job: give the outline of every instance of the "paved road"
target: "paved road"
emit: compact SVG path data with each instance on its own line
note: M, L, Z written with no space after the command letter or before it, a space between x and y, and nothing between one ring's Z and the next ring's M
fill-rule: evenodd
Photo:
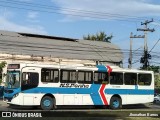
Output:
M39 108L29 107L10 106L4 102L2 101L0 101L0 111L5 111L20 112L31 112L42 113L42 116L61 117L85 117L83 116L92 117L120 117L124 116L126 117L139 115L141 116L146 115L152 115L157 118L158 117L159 119L160 115L160 105L151 103L152 104L141 105L137 105L123 106L123 109L117 110L113 110L106 108L98 107L100 108L77 108L68 108L62 107L64 108L59 107L59 109L48 111L43 111Z
M122 107L124 108L119 111L134 110L160 110L160 103L151 103L147 104L143 105L144 104L136 105L128 105L124 106ZM0 111L5 110L10 110L12 111L17 110L15 111L20 110L32 110L39 111L42 110L38 107L29 107L13 106L9 106L5 101L4 103L1 99L0 101ZM70 111L74 110L73 111L77 110L80 111L84 111L84 110L88 111L92 110L95 111L99 110L101 111L105 111L109 110L107 111L111 110L107 107L106 108L102 107L95 107L97 108L90 107L88 108L84 107L86 108L82 107L77 109L77 108L66 107L64 106L59 106L57 110L55 111L60 111L58 110L64 111L62 110L66 111L68 110Z

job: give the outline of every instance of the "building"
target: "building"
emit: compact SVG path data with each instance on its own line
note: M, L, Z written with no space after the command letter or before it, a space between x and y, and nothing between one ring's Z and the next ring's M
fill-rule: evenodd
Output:
M101 64L112 65L116 65L120 66L122 62L123 56L122 57L122 52L119 47L111 43L107 42L94 41L86 40L81 40L69 38L51 36L41 35L36 34L24 33L5 31L0 31L0 62L2 61L6 61L7 63L16 62L34 63L38 63L40 64L45 62L45 64L51 64L55 63L60 64L75 64L92 65ZM6 68L4 68L3 72L5 73L6 72ZM5 77L3 77L3 84L5 81Z
M105 42L95 41L85 40L81 40L69 38L51 36L34 34L5 31L0 31L0 60L3 61L22 61L43 62L47 62L51 63L54 62L81 63L90 63L94 64L98 63L103 64L120 65L123 59L122 52L119 47L111 43Z

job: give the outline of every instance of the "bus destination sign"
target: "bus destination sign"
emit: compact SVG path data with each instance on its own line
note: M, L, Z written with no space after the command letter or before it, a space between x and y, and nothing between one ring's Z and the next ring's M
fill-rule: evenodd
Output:
M20 68L20 64L8 64L7 69L19 69Z

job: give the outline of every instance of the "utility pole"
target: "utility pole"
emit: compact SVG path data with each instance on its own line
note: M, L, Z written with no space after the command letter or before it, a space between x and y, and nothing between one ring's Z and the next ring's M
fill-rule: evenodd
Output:
M141 35L133 35L133 33L131 31L130 38L130 55L128 60L129 64L128 68L130 68L131 70L132 66L132 48L133 38L144 38L144 34L143 36Z
M132 39L133 33L131 31L130 38L130 53L128 61L129 63L128 69L129 67L131 70L132 66L132 45L133 39L132 41L133 37Z
M149 32L153 32L156 30L147 28L147 25L152 22L153 22L153 19L149 21L147 19L143 24L141 21L141 25L144 25L144 28L143 29L139 28L138 27L137 31L144 31L144 54L142 58L141 56L141 61L140 61L143 65L143 69L147 69L149 65L149 60L147 59L151 59L151 56L148 52L147 39L147 33Z

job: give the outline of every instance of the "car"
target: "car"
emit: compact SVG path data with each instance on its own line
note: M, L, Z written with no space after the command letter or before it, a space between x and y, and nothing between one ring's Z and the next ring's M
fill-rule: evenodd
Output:
M154 102L156 103L160 103L160 94L156 95L154 98Z

